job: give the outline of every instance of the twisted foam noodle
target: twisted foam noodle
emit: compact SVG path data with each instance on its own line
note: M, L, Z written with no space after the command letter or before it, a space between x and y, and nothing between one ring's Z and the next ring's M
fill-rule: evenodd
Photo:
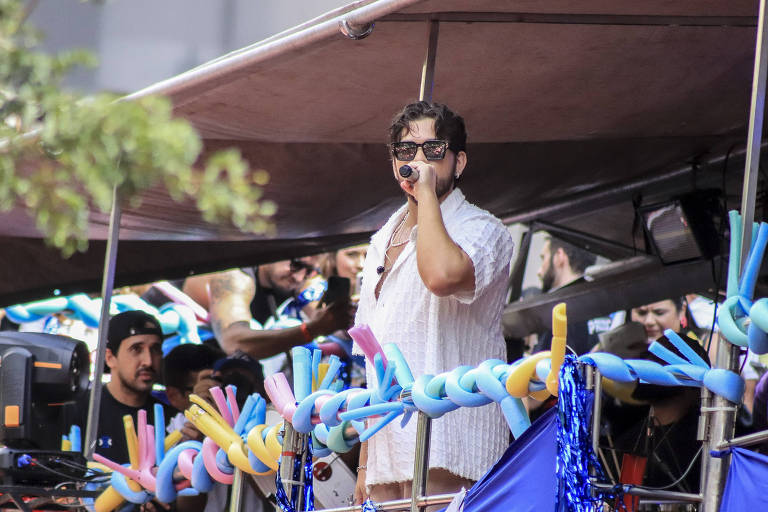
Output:
M518 436L528 424L523 408L517 406L521 396L548 393L546 385L557 372L553 363L563 359L548 352L521 359L510 365L498 360L486 360L475 368L463 366L436 376L422 376L415 380L396 345L380 346L369 331L366 335L369 357L373 356L378 386L374 389L350 389L336 393L329 389L333 373L327 370L323 378L317 352L311 358L305 348L295 348L294 387L303 398L297 401L282 373L268 378L264 384L279 413L300 432L313 434L316 439L339 453L348 450L357 440L346 436L345 430L350 426L357 430L359 440L367 439L387 423L402 415L404 423L414 410L422 410L434 418L462 406L480 406L494 401L500 404L513 433ZM234 404L233 391L228 392L230 400L224 400L220 390L212 392L220 413L198 397L192 396L194 404L185 414L207 437L202 449L203 456L182 464L182 458L191 459L195 448L178 450L178 464L184 474L183 465L196 467L217 481L228 481L233 465L253 474L275 470L281 449L277 434L280 427L263 425L265 404L259 395L251 395L240 414ZM620 382L646 382L665 385L703 386L734 401L740 400L744 382L732 372L710 368L672 331L665 333L685 357L679 357L655 343L650 349L670 365L664 367L651 361L637 360L624 361L614 355L598 353L581 356L583 361L596 365L605 377ZM557 308L552 317L559 324L553 330L553 349L564 355L565 343L565 308ZM158 471L156 487L159 498L162 480L164 490L173 470ZM381 417L378 423L366 429L361 418ZM205 485L197 483L193 474L190 480L194 488L204 492ZM173 465L173 459L169 454L160 465ZM235 426L226 421L227 409ZM133 499L145 499L145 495L135 495Z
M228 436L232 435L223 427L225 423L223 417L214 411L210 411L214 414L210 414L212 422L209 421L207 429L204 423L198 422L198 425L205 429L207 434L217 438L216 442L221 446L227 446L227 443L230 443L230 448L232 443L239 444L238 441L235 441ZM173 472L165 468L162 472L158 470L157 477L158 484L157 487L157 497L163 501L168 501L171 499L163 495L161 498L161 489L160 482L167 478L165 475L169 475ZM254 439L263 439L262 433L266 427L265 425L258 425L249 432L249 447L251 447L251 441ZM135 502L142 500L146 500L149 496L142 494L132 495L124 489L119 490L126 493L126 497ZM268 456L271 460L276 461L280 450L279 445L275 438L275 450L271 452ZM173 460L173 457L179 452L183 452L181 448L175 452L171 451L161 465L161 468L164 468L166 464L171 464L165 461ZM664 376L650 379L662 384ZM465 375L470 372L463 367L460 372L456 372ZM486 366L503 367L503 364L492 365L491 362L487 362ZM606 375L611 375L616 376L615 372L605 371ZM241 418L246 418L248 415L245 411L245 406ZM227 455L233 453L231 449L226 450ZM199 488L195 483L193 478L192 484L195 488ZM641 374L645 371L641 369L641 370L635 372ZM195 462L199 462L200 458L196 458ZM673 382L667 378L667 383ZM221 431L217 432L217 428L221 428ZM625 368L625 373L630 371ZM346 395L349 395L353 393L347 392ZM209 415L206 411L203 415ZM601 354L604 355L611 356L608 354ZM206 491L203 489L197 489L199 490ZM200 410L204 410L201 406ZM325 425L317 425L321 427ZM248 462L252 462L250 458ZM182 465L180 461L178 465ZM446 377L446 382L449 380ZM179 461L182 459L179 456Z
M729 211L731 236L726 300L718 311L717 320L721 333L727 341L738 346L745 347L758 354L768 353L768 299L762 298L753 303L753 298L757 279L768 240L768 223L753 226L751 243L746 265L740 277L740 262L741 230L742 220L738 212Z
M166 454L163 447L156 445L156 452L152 453L153 431L163 428L162 409L156 412L156 424L154 428L146 426L146 411L139 411L139 435L134 430L131 416L125 416L126 436L131 464L124 467L98 455L93 457L113 470L112 485L96 500L96 511L114 510L124 499L134 503L145 503L155 495L160 501L169 503L175 500L178 492L194 494L211 490L214 480L224 483L231 483L233 468L230 461L248 473L267 474L272 470L254 457L243 460L242 454L246 453L240 436L235 433L225 419L202 399L192 394L191 400L196 403L187 412L195 421L196 426L208 436L203 443L189 441L173 448ZM238 420L234 427L240 431L250 427L252 439L253 433L263 431L266 425L254 426L255 421L263 423L266 409L265 402L257 395L250 397L240 415L234 400L234 389L229 389L227 393L232 402L224 402L230 413L229 418ZM275 462L279 456L279 443L276 439L277 428L272 428L272 434L265 432L270 453L264 457ZM222 404L221 390L217 388L212 391L218 406ZM186 480L174 482L177 468ZM181 436L176 431L170 438L175 444ZM219 446L226 446L227 450L223 457ZM153 469L155 460L160 460L158 467Z
M396 345L388 344L382 348L371 331L365 326L355 327L349 332L375 366L378 386L373 390L349 390L335 395L323 390L310 394L295 407L286 382L278 376L267 380L267 392L285 419L291 421L297 431L303 433L314 431L321 440L334 440L334 449L346 450L350 443L340 433L347 426L339 423L383 415L380 421L362 432L360 423L351 423L358 432L362 442L402 414L404 424L417 408L434 418L462 406L482 406L494 401L499 403L509 426L515 436L519 436L530 424L520 398L531 394L538 398L549 394L545 387L547 382L556 391L558 369L564 357L566 324L565 305L561 304L553 313L554 348L557 355L555 365L549 364L544 367L538 363L550 357L551 353L538 354L509 366L499 360L487 360L475 368L463 366L436 376L424 375L414 381L408 366ZM308 357L308 353L298 354L294 351L294 358L299 364L299 371L293 374L301 376ZM540 380L536 371L546 374L546 383ZM321 422L325 424L325 429L312 426ZM506 390L501 382L506 382Z
M421 376L410 385L405 381L401 391L411 390L414 406L435 418L460 406L480 406L495 400L500 404L511 429L516 435L524 429L526 423L514 422L514 415L521 410L510 412L503 400L537 393L539 399L547 393L542 386L542 380L556 391L557 368L564 356L566 326L565 305L559 305L553 312L553 352L537 354L508 366L500 361L487 361L475 368L463 367L435 376ZM672 386L703 386L734 401L740 401L743 391L743 382L739 376L726 370L710 368L680 337L670 330L666 334L686 358L679 358L656 342L650 349L669 364L665 367L651 361L639 360L626 362L609 354L591 354L581 358L598 366L606 377L618 383L635 383L639 381ZM320 418L326 425L333 426L333 420L361 419L369 416L386 414L375 430L408 408L386 402L398 389L388 384L393 373L390 366L384 372L386 359L392 360L394 365L406 365L395 345L378 346L371 332L366 332L361 345L369 358L373 357L379 385L375 394L351 391L330 398L323 392L310 397L309 402L298 405L304 414L299 422L293 421L298 431L306 432L311 428L310 413L317 410L317 402L322 400ZM494 384L500 377L505 377L507 396ZM376 398L383 402L373 404Z
M741 401L744 391L744 381L738 374L722 369L713 369L678 335L674 331L667 329L664 334L668 339L685 357L679 357L657 342L651 344L648 350L669 364L664 366L650 360L624 360L612 354L604 353L587 354L580 357L580 361L589 363L597 367L603 377L621 383L640 382L668 386L705 387L714 393L736 403Z
M107 511L115 509L127 498L134 503L143 503L151 499L151 494L142 491L142 486L151 476L139 470L147 466L142 459L148 455L145 434L149 434L149 430L146 425L146 411L139 412L140 432L142 417L144 422L144 433L137 436L132 417L128 414L123 418L130 462L125 468L105 458L98 454L94 454L94 460L113 471L111 479L112 484L95 500L94 507L97 512ZM163 439L161 436L154 438L153 432L149 439L155 443L155 460L162 461L165 455L163 452L178 442L181 438L181 432L175 431ZM164 418L162 412L162 406L155 405L155 432L164 432ZM140 437L142 441L142 452L140 452L139 442ZM137 480L127 480L126 475L136 479ZM149 482L148 486L154 485Z
M208 403L196 396L192 396L193 405L185 414L207 437L203 444L186 443L176 447L163 457L156 474L151 471L153 460L142 441L137 444L132 426L126 433L133 463L129 469L112 463L114 489L130 501L137 503L148 501L154 492L161 501L173 501L176 490L189 483L173 483L173 474L177 466L197 491L206 492L214 480L226 483L231 482L232 464L249 473L262 473L276 469L280 451L277 426L263 426L263 416L251 421L254 408L253 401L262 399L250 397L239 417L232 390L228 390L229 402L216 387L211 393L220 412L215 411ZM342 394L345 412L340 412L341 407L330 400L337 397L328 387L339 366L333 359L327 370L319 364L319 350L311 360L306 349L298 348L293 357L297 363L294 373L296 378L295 386L300 396L305 395L297 405L282 374L267 381L268 389L278 392L272 398L283 416L294 419L303 431L316 430L315 436L331 443L339 451L345 451L355 443L344 436L344 429L350 424L364 436L372 435L387 422L401 414L415 410L413 405L389 402L403 391L398 381L410 386L413 378L399 350L392 344L385 349L393 363L384 368L383 352L376 357L380 386L373 390L348 390ZM484 364L477 373L468 367L459 368L452 375L438 376L437 381L447 382L446 393L461 403L480 405L490 401L481 397L473 397L464 386L473 387L472 380L487 381L501 361L492 361ZM363 430L363 424L340 416L367 407L389 408L390 412L378 426ZM497 392L502 372L496 371L496 388L486 382L483 386L493 390L498 399L508 399ZM319 423L319 411L324 411L324 417L333 419L328 423L339 423L331 428ZM100 506L114 493L109 490L101 496ZM243 447L242 432L247 431L248 451ZM153 433L140 424L139 439L144 439L142 432ZM144 490L132 487L140 483ZM309 392L318 386L325 389ZM160 422L162 412L155 415ZM129 484L126 476L135 480ZM210 476L205 480L199 473ZM237 418L234 430L231 424ZM164 426L156 426L159 432Z
M211 439L211 447L220 447L226 455L228 463L249 474L269 474L276 469L276 461L279 457L279 452L269 453L263 443L264 435L278 431L273 425L271 431L265 432L266 427L264 423L266 411L266 403L258 394L250 396L244 405L243 413L234 424L230 423L209 405L206 401L195 395L189 397L193 404L184 414L204 435ZM219 464L210 460L204 465L214 479L223 483L231 483L232 473L226 466L222 469ZM251 451L257 458L250 458L244 439L246 427L250 427L248 436L249 446L253 445ZM258 432L258 436L253 434L257 426L263 427ZM212 394L220 392L220 388L212 388ZM228 405L237 407L233 399ZM256 465L251 464L258 461Z

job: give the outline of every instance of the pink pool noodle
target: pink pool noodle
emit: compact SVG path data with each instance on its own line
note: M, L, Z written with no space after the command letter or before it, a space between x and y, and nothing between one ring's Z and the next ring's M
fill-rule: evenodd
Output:
M278 373L265 379L265 389L273 404L282 417L290 422L296 409L295 398L286 378L283 373Z
M387 359L377 339L368 325L363 324L349 329L348 333L361 348L369 362L373 365L376 354L380 354L385 367L387 366Z

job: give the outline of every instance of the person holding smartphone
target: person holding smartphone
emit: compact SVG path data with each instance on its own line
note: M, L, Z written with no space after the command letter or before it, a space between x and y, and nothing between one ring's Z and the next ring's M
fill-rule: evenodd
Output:
M465 120L444 105L420 101L406 106L394 119L389 129L393 176L407 200L372 238L362 273L362 285L355 325L368 324L380 342L397 344L415 376L440 373L464 365L475 365L489 358L505 359L505 346L501 326L501 316L513 249L512 237L499 219L468 202L456 184L467 168ZM509 434L497 405L476 408L462 408L433 421L427 493L454 492L480 478L501 454L508 443ZM404 429L395 421L362 445L355 498L359 504L368 496L378 502L410 496L417 421L411 421ZM372 368L368 368L368 382L375 382Z

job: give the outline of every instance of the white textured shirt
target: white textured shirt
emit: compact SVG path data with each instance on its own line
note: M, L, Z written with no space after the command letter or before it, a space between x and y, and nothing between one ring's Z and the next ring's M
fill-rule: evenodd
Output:
M489 213L467 202L462 192L456 188L441 204L440 209L448 235L470 258L474 266L475 288L473 292L438 298L426 288L417 269L416 246L417 225L412 232L410 239L389 272L376 299L375 289L380 277L376 268L385 264L385 253L393 231L404 217L407 205L400 208L372 238L364 266L361 292L355 325L368 324L381 344L394 343L399 347L415 378L425 374L434 375L464 365L476 365L489 358L505 359L505 346L501 328L501 314L507 286L513 244L510 234L501 222ZM490 468L508 444L509 434L497 405L491 404L478 408L460 408L432 421L430 467L442 468L465 478L477 480ZM412 480L415 448L416 415L403 430L397 420L371 438L368 445L367 485ZM368 364L367 373L368 383L376 382L372 366Z

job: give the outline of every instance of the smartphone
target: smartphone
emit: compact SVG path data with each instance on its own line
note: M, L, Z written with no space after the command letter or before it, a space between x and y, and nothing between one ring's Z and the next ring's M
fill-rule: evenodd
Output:
M330 304L339 300L348 300L350 295L350 280L347 278L336 276L332 276L328 278L328 286L321 300L321 304Z

